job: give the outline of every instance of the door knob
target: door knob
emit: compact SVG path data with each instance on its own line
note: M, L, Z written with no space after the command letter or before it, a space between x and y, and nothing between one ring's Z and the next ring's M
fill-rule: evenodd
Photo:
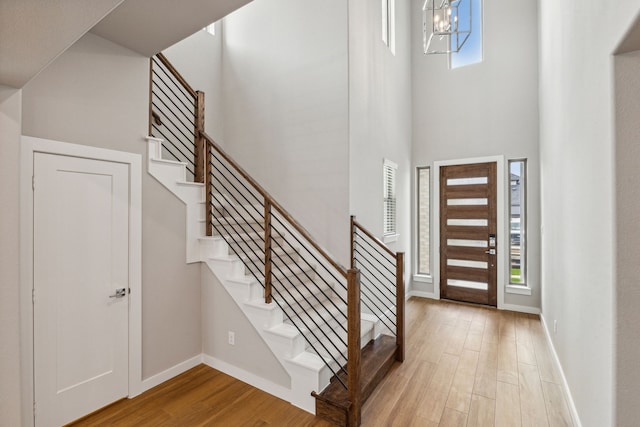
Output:
M120 298L125 296L126 294L126 288L118 288L117 290L116 288L116 293L114 295L110 295L109 298Z
M494 249L490 249L484 252L487 254L494 255L496 254L496 250Z

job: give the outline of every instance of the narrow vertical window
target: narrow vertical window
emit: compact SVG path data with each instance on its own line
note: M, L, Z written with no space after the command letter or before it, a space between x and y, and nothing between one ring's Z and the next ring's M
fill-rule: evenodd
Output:
M386 159L385 158L383 165L383 234L386 236L397 234L396 219L396 182L397 164Z
M461 15L471 14L471 34L458 53L450 53L450 68L454 69L482 62L483 58L483 23L482 0L467 0L469 1L460 2L459 11ZM470 12L465 9L471 8Z
M391 50L392 54L395 54L395 0L382 0L382 40L387 47Z
M510 182L510 283L517 285L526 285L526 160L509 160Z
M417 270L417 274L427 275L431 275L430 268L430 167L419 167L417 170L417 228L418 237L417 252L418 261Z

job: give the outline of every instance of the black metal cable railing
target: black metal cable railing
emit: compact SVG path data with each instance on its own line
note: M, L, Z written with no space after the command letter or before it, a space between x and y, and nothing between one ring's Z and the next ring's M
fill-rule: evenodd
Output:
M352 220L352 267L359 269L361 276L361 296L363 308L378 319L386 330L393 336L397 336L399 323L397 304L398 300L397 255L388 250L381 242L366 232Z
M151 79L150 108L153 116L150 128L150 136L163 139L163 155L164 159L186 163L187 175L187 180L193 181L195 175L196 129L195 121L196 107L196 99L184 86L165 64L157 57L152 57L151 62Z
M296 328L306 341L307 349L320 357L340 383L346 388L346 383L337 374L341 372L347 373L346 282L343 274L325 261L323 257L312 248L290 223L284 214L272 207L269 213L268 227L270 239L270 281L272 301L277 304L284 314L286 322ZM209 219L215 235L222 237L227 243L231 252L243 261L246 272L264 286L266 282L265 255L265 223L265 197L246 179L235 172L234 167L209 147L210 186L209 191L213 214Z

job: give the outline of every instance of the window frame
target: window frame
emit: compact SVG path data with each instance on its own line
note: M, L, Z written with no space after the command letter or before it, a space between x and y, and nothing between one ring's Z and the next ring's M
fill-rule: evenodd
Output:
M415 234L416 238L415 249L415 256L416 260L415 265L414 279L417 278L427 279L425 281L431 278L433 273L432 256L431 222L432 216L432 178L431 173L433 169L429 166L418 166L416 169L416 179L415 177L416 189L415 197L416 203L415 207L416 225L416 229ZM428 194L427 201L428 215L426 221L428 232L427 246L428 250L428 257L429 271L425 272L421 270L421 263L420 261L421 253L420 249L421 227L422 222L420 217L421 203L421 170L427 170L427 178Z
M382 41L389 49L394 56L395 54L395 17L395 0L381 0L382 20L381 18L382 29Z
M507 170L509 175L508 180L509 191L508 204L509 213L508 216L509 237L508 262L508 287L517 289L528 288L527 272L528 268L527 251L527 227L528 205L527 195L528 179L527 158L519 158L517 159L509 159ZM512 200L511 165L514 163L522 163L520 191L520 200L521 200L519 221L520 227L519 237L520 241L520 276L521 278L519 282L513 282L511 273L512 265L512 240L511 236L512 226Z
M461 65L454 66L454 62L453 55L458 54L454 52L448 53L448 66L450 70L454 70L463 68L474 65L480 64L484 62L484 55L485 51L484 46L484 28L485 24L484 19L484 9L485 5L483 0L478 0L480 10L479 15L479 19L480 23L479 28L475 30L479 31L480 43L480 58L478 61ZM469 5L471 10L471 14L472 30L473 32L474 12L475 9L473 3L476 0L469 0ZM461 50L465 48L463 46ZM467 39L467 44L469 41Z
M394 162L385 158L383 161L383 174L382 178L383 190L382 199L383 197L383 228L382 232L383 238L383 242L387 243L388 242L397 240L398 236L397 225L397 177L398 165ZM391 201L393 202L392 211L392 218L389 218L389 211L387 203ZM389 230L386 225L390 223L392 226ZM390 176L393 182L389 183L389 178ZM387 194L389 190L391 190L391 195Z

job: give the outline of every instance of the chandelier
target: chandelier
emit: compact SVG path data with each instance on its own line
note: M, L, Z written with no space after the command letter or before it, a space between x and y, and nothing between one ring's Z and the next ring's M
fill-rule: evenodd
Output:
M425 54L440 54L455 53L459 52L469 37L472 29L471 14L471 0L425 0L423 8L423 49Z

